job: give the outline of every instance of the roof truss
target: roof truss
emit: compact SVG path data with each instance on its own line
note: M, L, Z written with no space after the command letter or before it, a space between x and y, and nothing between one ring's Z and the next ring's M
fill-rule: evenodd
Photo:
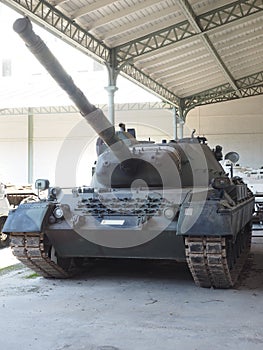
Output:
M97 60L111 65L113 69L118 70L128 78L154 93L165 101L184 110L184 116L195 106L213 103L262 94L263 77L261 72L235 80L207 35L220 27L229 25L234 22L242 22L246 17L253 16L263 11L263 2L258 0L242 0L234 1L226 5L196 16L192 8L187 0L179 0L178 3L185 16L186 20L163 29L135 39L113 48L109 47L95 37L82 26L78 24L77 20L88 12L94 10L100 5L110 3L106 0L97 0L94 5L84 6L78 10L73 12L70 17L65 16L58 7L67 1L56 0L49 2L42 0L1 0L6 4L21 13L27 15L34 21L43 25L49 30ZM136 59L144 55L154 54L158 50L195 37L200 38L213 57L217 65L226 78L227 83L212 88L206 91L183 98L179 98L175 93L160 82L154 79L146 72L136 66ZM152 3L156 3L156 0L147 0Z

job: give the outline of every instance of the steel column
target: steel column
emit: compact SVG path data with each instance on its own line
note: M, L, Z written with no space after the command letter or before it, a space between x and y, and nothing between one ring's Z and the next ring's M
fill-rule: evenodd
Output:
M177 111L177 115L178 121L177 120L178 126L178 138L181 139L183 138L184 129L183 129L185 121L183 113L184 113L184 109L181 107L179 107Z
M114 100L115 92L119 89L115 86L117 85L108 85L105 89L108 93L108 118L110 122L114 125L115 123L115 107Z
M177 140L178 138L177 131L178 119L177 110L174 106L173 109L173 122L174 136L173 134L174 140Z
M32 108L28 108L28 178L27 180L29 184L32 184L33 180L33 145L34 127L34 119L33 110Z

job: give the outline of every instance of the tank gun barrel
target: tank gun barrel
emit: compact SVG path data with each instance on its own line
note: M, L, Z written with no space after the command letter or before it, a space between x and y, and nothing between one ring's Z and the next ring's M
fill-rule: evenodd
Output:
M32 28L32 24L27 17L18 19L14 22L13 27L14 31L18 33L25 43L28 48L58 84L68 95L74 103L88 123L112 150L117 158L121 161L131 157L131 154L128 148L123 141L119 139L115 132L115 128L106 117L100 109L91 104L80 89L75 84L73 80L64 69L40 37L36 35Z

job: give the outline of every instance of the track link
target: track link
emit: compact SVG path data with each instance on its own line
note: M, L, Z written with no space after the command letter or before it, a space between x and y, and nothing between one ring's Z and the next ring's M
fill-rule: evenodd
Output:
M218 288L230 288L234 286L241 272L250 251L251 233L251 226L249 225L240 232L234 243L230 237L185 237L185 243L186 259L194 280L197 286L209 288L211 287Z
M71 276L69 272L65 270L61 267L55 262L51 260L47 253L45 249L44 242L44 234L40 233L11 233L11 245L12 251L15 257L25 265L39 274L44 277L49 278L67 278Z

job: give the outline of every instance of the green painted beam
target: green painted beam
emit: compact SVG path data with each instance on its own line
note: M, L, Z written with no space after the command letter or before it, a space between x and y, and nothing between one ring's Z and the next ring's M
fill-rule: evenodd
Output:
M186 114L192 109L197 106L216 103L231 100L253 96L259 95L263 94L263 71L244 77L239 79L235 81L239 94L234 90L229 83L218 86L202 92L198 94L186 97L181 99L182 107Z
M182 22L155 32L154 32L130 42L116 47L117 55L119 61L122 61L140 56L146 53L158 50L160 48L168 46L197 35L202 35L211 30L233 22L241 20L245 17L250 16L258 12L263 11L263 1L247 0L239 0L200 15L195 17L195 21L201 29L201 33L196 31L193 25L192 26L188 20Z
M164 102L144 102L140 103L133 103L115 104L115 111L127 111L148 110L160 110L167 109L172 110L173 106L171 104ZM78 109L74 106L44 106L40 107L30 107L30 113L35 116L40 115L63 114L75 114L79 113ZM18 107L14 108L8 108L0 110L0 116L19 115L28 115L29 113L29 108L23 107L19 108ZM105 111L109 110L108 109L108 105L104 104L100 104L102 105L97 105L97 107Z

